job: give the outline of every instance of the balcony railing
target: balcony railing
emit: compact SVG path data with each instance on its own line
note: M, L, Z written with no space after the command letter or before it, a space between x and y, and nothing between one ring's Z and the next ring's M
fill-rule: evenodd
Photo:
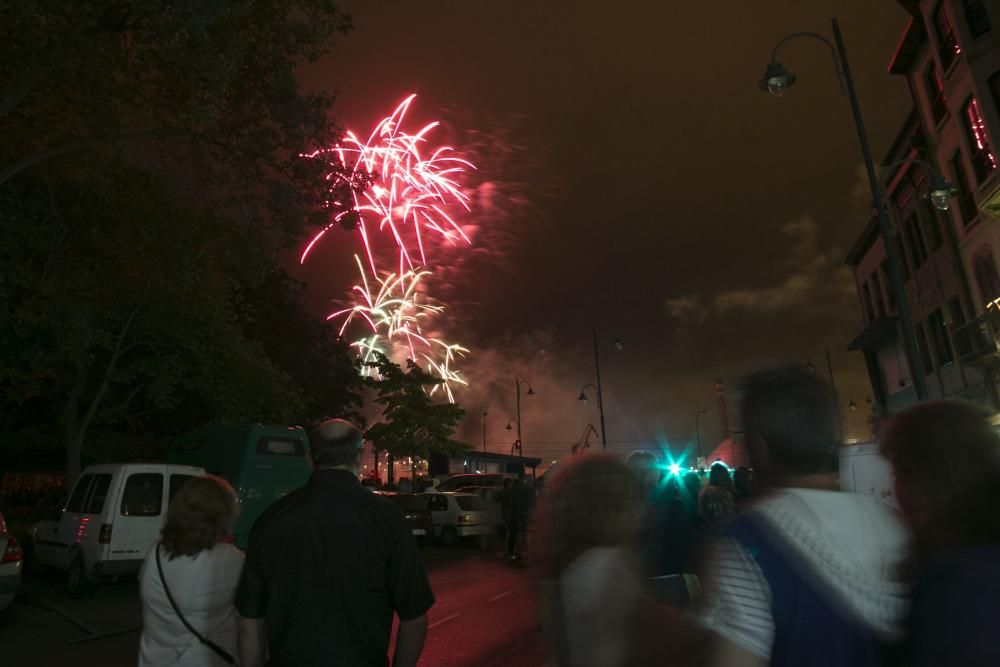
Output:
M954 329L953 335L956 351L962 363L969 364L985 361L998 356L998 339L1000 339L1000 312L991 309L985 314L970 322Z

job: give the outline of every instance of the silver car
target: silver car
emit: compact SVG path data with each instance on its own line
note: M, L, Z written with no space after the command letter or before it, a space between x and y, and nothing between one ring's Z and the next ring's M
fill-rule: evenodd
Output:
M23 560L23 555L20 545L8 531L2 513L0 513L0 613L6 611L12 604L20 583Z

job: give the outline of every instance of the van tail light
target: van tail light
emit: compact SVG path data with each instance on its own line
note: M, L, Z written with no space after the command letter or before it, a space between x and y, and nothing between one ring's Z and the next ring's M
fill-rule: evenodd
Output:
M235 544L235 536L231 534L224 536L221 541L224 543L231 544Z
M23 553L21 547L13 536L9 536L7 546L0 560L0 564L5 564L15 562L19 562L23 560Z
M471 524L473 519L472 515L459 515L457 521L458 523L463 524Z
M112 535L112 524L103 524L100 529L99 536L99 544L110 544Z

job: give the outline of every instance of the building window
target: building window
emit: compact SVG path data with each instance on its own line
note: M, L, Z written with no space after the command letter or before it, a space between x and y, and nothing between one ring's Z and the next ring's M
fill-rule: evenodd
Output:
M920 232L918 219L915 213L911 213L904 223L904 231L906 235L906 240L910 250L913 263L913 270L916 271L924 264L927 258L927 250L922 236Z
M937 72L936 64L931 59L924 76L924 84L933 119L935 124L939 124L941 120L946 116L947 110L942 82Z
M956 151L951 158L950 162L954 185L959 191L957 198L963 226L967 227L979 216L971 186L964 165L962 156L960 151Z
M973 263L974 273L984 304L990 304L1000 297L1000 276L998 276L991 248L985 247L974 255Z
M866 317L869 324L875 319L875 315L873 307L870 288L867 282L862 285L862 299Z
M887 287L887 299L890 313L896 313L896 308L895 293L892 287L893 284L889 270L888 262L887 260L882 262L879 271L882 277L882 281Z
M917 322L914 326L914 331L917 341L921 364L926 375L931 374L934 370L934 365L931 357L927 340L923 324Z
M883 294L879 272L876 271L872 273L870 280L875 303L875 309L876 313L879 318L886 318L886 313L885 302Z
M996 158L990 145L986 124L977 101L974 97L970 97L963 108L964 124L970 151L970 158L978 184L982 182L997 166Z
M983 0L963 0L964 15L971 37L977 38L991 32L991 23Z
M936 309L931 314L927 321L928 329L938 363L938 365L942 367L954 361L954 355L951 346L945 322L942 313L940 309Z
M948 16L943 2L939 2L932 16L934 32L938 47L938 54L943 68L947 71L961 51L950 20Z

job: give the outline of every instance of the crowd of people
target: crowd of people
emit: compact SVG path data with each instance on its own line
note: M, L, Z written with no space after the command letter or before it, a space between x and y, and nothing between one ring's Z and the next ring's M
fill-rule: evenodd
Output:
M923 403L894 417L881 445L894 470L900 514L869 495L840 492L836 464L836 416L831 388L805 369L783 368L752 374L744 385L743 417L752 470L730 476L724 467L714 465L706 487L689 475L678 483L664 482L650 466L630 466L611 457L590 456L563 469L552 483L541 509L545 626L557 664L578 666L640 664L882 666L978 665L1000 665L1000 647L991 631L1000 612L1000 440L987 419L974 408L955 402ZM662 596L653 584L666 572L682 583L696 570L700 587L687 587L688 596Z
M605 455L585 455L562 467L546 487L532 516L533 487L511 481L500 494L510 558L518 557L529 515L539 539L533 547L540 579L542 625L555 664L572 666L659 665L983 666L1000 664L1000 647L992 633L1000 608L1000 440L987 419L971 406L950 402L924 403L895 416L884 435L881 449L893 468L900 512L867 495L840 492L836 465L837 417L830 387L805 369L783 368L752 374L743 387L743 421L752 470L715 465L705 474L670 475L653 456L632 456L627 462ZM256 523L245 555L225 541L239 512L234 492L225 481L212 476L189 481L172 500L161 542L148 558L141 575L144 622L140 659L141 665L386 665L394 616L400 619L392 665L414 666L421 653L434 596L414 542L400 512L384 498L367 491L357 479L362 435L347 422L331 419L310 435L314 472L307 485L276 502Z

